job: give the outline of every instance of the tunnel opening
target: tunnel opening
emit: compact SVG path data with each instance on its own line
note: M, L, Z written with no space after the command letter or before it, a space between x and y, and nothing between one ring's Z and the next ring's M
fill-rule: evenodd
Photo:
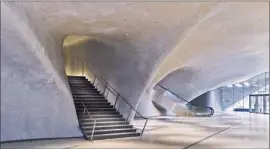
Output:
M90 40L93 40L93 37L89 36L70 35L66 37L63 42L63 48L64 62L65 72L67 76L84 76L88 78L92 78L92 73L88 70L89 66L88 68L89 63L86 63L87 56L85 55L84 54L81 48L84 48L86 43Z
M105 79L96 72L93 66L93 60L98 63L102 58L101 53L107 51L101 51L105 48L109 49L110 47L95 38L90 36L82 36L72 35L66 37L63 43L63 47L65 70L70 88L74 101L76 112L81 130L86 140L98 140L129 137L136 137L143 134L143 130L134 127L130 123L132 118L133 108L116 90L107 83Z

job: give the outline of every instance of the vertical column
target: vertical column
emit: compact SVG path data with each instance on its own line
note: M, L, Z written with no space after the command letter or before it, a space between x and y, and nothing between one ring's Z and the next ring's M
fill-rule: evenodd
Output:
M266 107L267 109L266 105L267 107L266 102L266 97L268 96L263 96L263 113L266 113Z
M249 95L249 112L252 112L252 105L251 107L252 103L252 96Z
M254 104L254 108L256 113L260 112L259 111L258 98L258 96L254 96L255 103Z

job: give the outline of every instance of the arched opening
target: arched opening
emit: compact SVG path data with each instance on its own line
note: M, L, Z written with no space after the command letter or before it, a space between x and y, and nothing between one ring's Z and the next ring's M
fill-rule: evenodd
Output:
M91 48L87 46L91 43L95 42L96 39L90 36L68 35L64 40L63 45L64 60L65 70L67 76L85 76L90 79L92 79L94 74L93 73L93 67L92 69L91 64L89 61L88 54L90 51L86 49Z
M63 43L63 48L65 65L65 69L73 98L80 127L86 139L91 140L109 139L127 137L134 137L142 135L145 127L139 128L135 128L130 123L133 118L132 114L136 111L134 107L110 85L103 77L102 69L107 71L111 69L107 66L111 63L106 63L106 57L112 56L108 53L112 52L113 48L99 39L89 36L82 36L72 35L66 37ZM145 122L147 122L146 118L143 118Z

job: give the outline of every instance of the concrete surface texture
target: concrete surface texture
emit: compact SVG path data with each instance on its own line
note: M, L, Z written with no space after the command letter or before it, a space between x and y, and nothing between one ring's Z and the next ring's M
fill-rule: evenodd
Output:
M151 91L154 85L172 71L185 66L194 70L197 77L196 81L182 80L183 84L192 84L199 87L186 90L189 97L197 96L227 81L232 81L246 75L252 75L267 68L265 61L269 59L268 54L268 14L269 6L267 2L249 3L182 2L177 3L165 2L104 2L100 3L96 2L1 2L1 68L1 93L1 122L1 141L22 139L56 137L82 136L79 130L74 107L65 72L65 62L64 57L70 55L73 61L68 63L73 65L76 61L73 56L76 52L79 62L76 67L68 67L70 72L80 73L82 64L86 63L89 71L99 73L123 96L135 107L139 106L139 101L148 108L140 108L142 113L153 112L150 100L152 96ZM64 54L62 45L64 40L68 35L91 36L78 42L81 44L67 44L69 53ZM246 63L250 68L244 67Z
M162 85L181 95L188 100L191 100L207 91L215 89L222 85L226 85L230 82L239 82L239 80L246 80L248 78L269 70L269 12L269 5L265 5L264 3L228 3L224 4L220 4L214 8L211 14L197 26L188 35L170 55L168 56L158 72L156 79ZM176 81L179 83L171 83Z
M2 143L0 147L4 149L13 148L62 148L60 149L69 148L180 148L184 149L201 148L215 149L218 148L269 148L269 119L268 115L254 114L243 114L239 113L238 115L234 115L228 114L217 117L205 118L184 117L176 119L171 119L167 117L167 120L159 120L161 119L150 120L144 135L138 138L129 138L121 139L103 140L91 142L78 138L70 139L48 140L43 140L7 143ZM141 121L134 120L135 125L144 125Z

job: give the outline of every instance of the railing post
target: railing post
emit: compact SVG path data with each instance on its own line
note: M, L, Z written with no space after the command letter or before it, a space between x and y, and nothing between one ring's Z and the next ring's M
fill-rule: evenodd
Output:
M96 119L94 122L93 130L92 128L91 141L92 141L95 128L96 123Z
M96 89L98 90L99 79L98 81L97 79L97 84Z
M130 114L131 114L133 109L132 110L132 106L130 109L131 109L127 117L126 123L127 122L128 122Z
M107 82L106 82L103 93L104 96L105 94L105 93L107 86Z
M119 97L119 94L118 93L114 106L115 109L115 107Z
M96 78L96 74L94 77L93 84L94 86L95 84Z
M108 90L106 97L105 95L105 99L107 99L109 92Z
M85 109L84 107L83 114L83 118L85 113Z
M145 123L144 126L143 131L142 129L141 137L144 132L146 126L148 122L148 118L147 118Z

